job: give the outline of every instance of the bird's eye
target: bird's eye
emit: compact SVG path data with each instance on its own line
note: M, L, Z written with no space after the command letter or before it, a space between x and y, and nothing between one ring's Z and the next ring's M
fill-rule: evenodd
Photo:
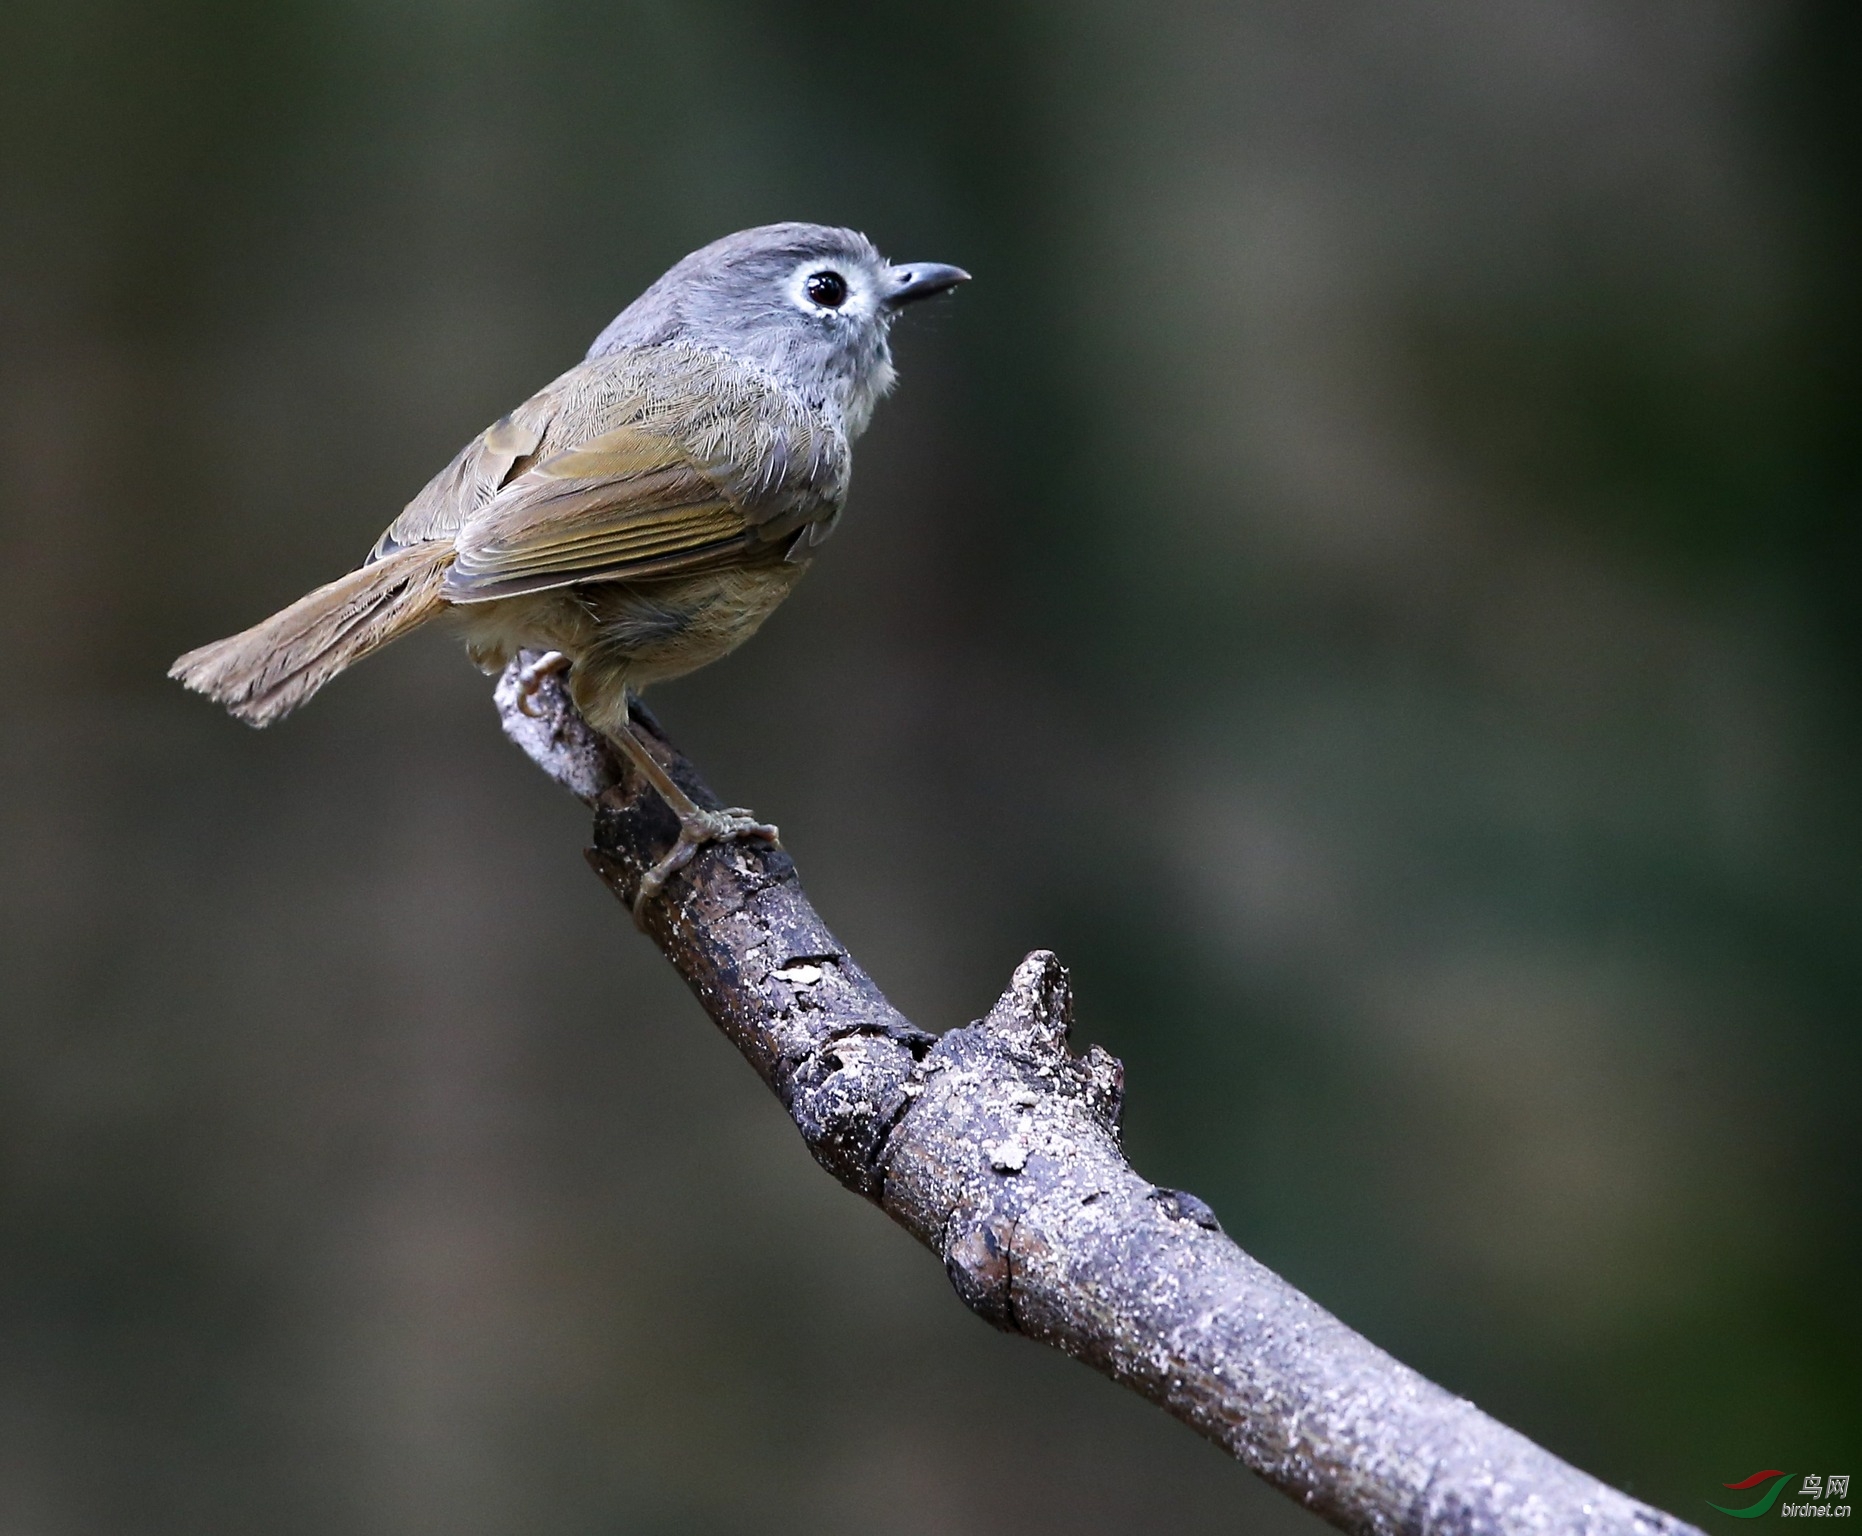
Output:
M848 295L848 286L841 274L832 270L823 270L812 273L806 280L805 291L810 300L823 308L837 309L845 302Z

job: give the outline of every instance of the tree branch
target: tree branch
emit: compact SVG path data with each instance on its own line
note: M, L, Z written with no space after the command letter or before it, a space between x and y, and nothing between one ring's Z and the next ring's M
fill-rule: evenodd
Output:
M781 1099L817 1161L938 1254L961 1300L997 1327L1055 1346L1159 1404L1340 1530L1398 1536L1470 1536L1474 1533L1683 1533L1696 1529L1597 1482L1385 1354L1237 1248L1200 1199L1146 1183L1125 1161L1117 1139L1123 1068L1097 1045L1078 1057L1067 1048L1071 1003L1066 973L1051 953L1030 954L985 1019L935 1038L902 1017L835 939L804 896L788 854L753 843L706 847L649 910L644 926L716 1022ZM542 769L596 810L590 864L625 904L678 831L669 809L582 720L554 678L522 712L513 668L495 694L506 732ZM719 803L647 713L635 713L677 780L702 807Z

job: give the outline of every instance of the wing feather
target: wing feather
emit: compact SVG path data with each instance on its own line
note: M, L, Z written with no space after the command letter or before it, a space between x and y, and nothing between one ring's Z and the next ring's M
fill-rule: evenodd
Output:
M377 541L365 563L372 563L397 550L453 536L466 519L491 500L516 471L528 466L525 462L540 449L562 404L562 380L558 380L472 440L422 489Z
M370 552L370 562L415 545L445 540L457 552L442 593L450 602L469 603L582 582L675 574L758 559L805 528L801 558L832 528L845 494L849 456L844 433L815 407L760 372L714 351L670 345L624 350L578 365L477 437L411 501Z
M622 370L625 387L608 395L597 412L580 409L575 389L558 420L596 417L600 430L549 434L536 458L459 528L444 595L452 602L474 602L584 582L665 575L737 564L836 514L846 489L846 439L819 412L771 381L714 353L655 347L635 355Z

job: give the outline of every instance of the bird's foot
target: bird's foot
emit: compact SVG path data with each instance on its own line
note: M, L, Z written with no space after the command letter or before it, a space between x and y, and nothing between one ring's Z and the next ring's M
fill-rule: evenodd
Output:
M522 668L517 675L519 693L518 706L522 713L532 718L541 718L542 711L534 707L534 700L548 677L568 671L572 665L572 659L561 651L551 650Z
M636 921L643 921L646 905L660 895L669 879L688 864L701 847L709 843L754 839L780 848L779 832L775 826L761 822L748 809L733 808L717 811L696 810L690 817L682 817L679 837L670 851L643 876L634 904Z

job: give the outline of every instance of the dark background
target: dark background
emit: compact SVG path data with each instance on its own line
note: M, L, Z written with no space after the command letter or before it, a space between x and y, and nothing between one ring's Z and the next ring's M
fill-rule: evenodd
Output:
M615 310L688 248L779 217L854 223L896 258L959 261L978 280L897 334L903 386L862 443L850 516L803 589L744 653L652 701L722 792L780 822L820 909L906 1012L938 1029L978 1015L1027 948L1053 946L1075 967L1082 1036L1128 1062L1130 1151L1143 1173L1207 1197L1242 1244L1394 1353L1599 1475L1699 1520L1721 1484L1762 1468L1859 1473L1857 1023L1862 1011L1862 532L1857 419L1860 10L1846 0L809 4L563 0L21 0L0 13L0 621L9 678L0 716L0 1534L1311 1531L1317 1524L1145 1403L964 1313L929 1256L814 1169L780 1111L580 862L586 817L500 740L485 683L441 634L407 641L261 736L162 679L168 661L342 572L456 445L570 363Z

